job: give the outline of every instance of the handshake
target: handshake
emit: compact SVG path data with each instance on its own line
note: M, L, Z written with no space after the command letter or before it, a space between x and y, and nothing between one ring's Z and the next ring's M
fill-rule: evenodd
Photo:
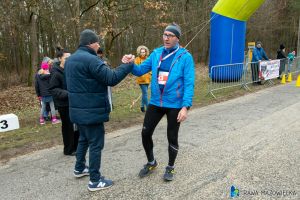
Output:
M134 62L135 56L131 54L125 54L122 59L122 61L121 59L122 63L126 64L132 62Z

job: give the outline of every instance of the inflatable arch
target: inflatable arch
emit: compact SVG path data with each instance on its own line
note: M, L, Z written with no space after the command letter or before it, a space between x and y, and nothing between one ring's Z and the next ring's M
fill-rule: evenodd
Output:
M214 7L211 13L211 27L210 46L210 61L209 65L210 77L215 81L232 81L233 76L235 80L239 80L241 78L243 71L243 65L223 66L215 68L210 68L213 66L220 65L224 65L236 63L243 63L244 61L245 38L246 34L246 22L249 18L261 5L266 0L219 0ZM229 74L229 69L231 74Z

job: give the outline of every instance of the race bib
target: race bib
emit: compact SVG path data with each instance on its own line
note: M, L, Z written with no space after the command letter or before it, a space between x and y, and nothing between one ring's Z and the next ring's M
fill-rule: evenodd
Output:
M169 72L160 71L158 77L158 84L163 85L165 85L168 79L169 73Z

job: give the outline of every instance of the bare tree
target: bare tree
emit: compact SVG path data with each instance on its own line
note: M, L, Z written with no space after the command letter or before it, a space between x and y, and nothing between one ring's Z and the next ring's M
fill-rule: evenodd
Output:
M2 0L0 6L0 88L13 84L26 83L32 85L32 79L37 67L41 61L42 57L46 55L53 58L55 54L55 46L60 45L74 52L78 46L79 34L83 29L88 28L95 30L103 39L103 46L113 65L118 64L121 56L125 53L135 53L135 49L142 44L152 49L162 44L161 33L167 24L174 21L181 26L183 34L180 39L183 46L190 43L188 47L196 62L208 63L210 33L209 28L210 15L213 7L218 0L200 0L194 1L186 0L171 1L167 0L53 0ZM300 6L299 0L267 0L247 22L247 42L259 39L263 41L268 54L273 58L280 43L284 43L288 50L297 49Z
M30 47L31 55L31 62L29 66L31 66L28 68L30 68L28 76L28 86L31 86L33 82L33 75L34 75L37 68L38 62L38 47L37 30L36 26L37 27L36 23L37 19L37 15L35 14L36 10L36 8L32 8L32 13L31 11L30 19L31 29L30 33L31 49Z

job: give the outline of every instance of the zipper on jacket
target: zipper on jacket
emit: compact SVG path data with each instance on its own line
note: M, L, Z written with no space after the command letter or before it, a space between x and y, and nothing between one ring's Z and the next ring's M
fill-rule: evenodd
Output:
M162 100L162 96L164 91L164 88L162 92L161 91L160 100L160 107L162 107L162 102L163 104Z
M170 69L169 72L169 76L173 67L180 57L186 53L188 52L186 51L185 51L179 55L172 64ZM165 85L163 89L160 93L160 107L162 107L162 102L163 104L162 100L162 97L166 86L169 79L170 78L168 78Z

